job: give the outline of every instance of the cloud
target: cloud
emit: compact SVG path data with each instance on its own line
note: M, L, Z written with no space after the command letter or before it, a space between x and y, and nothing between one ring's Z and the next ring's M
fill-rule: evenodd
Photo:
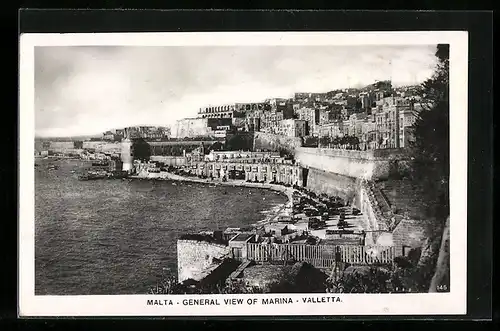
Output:
M372 83L376 80L393 79L393 85L419 83L432 74L435 63L435 45L423 46L361 46L353 47L323 46L297 47L293 46L187 47L101 47L37 47L35 51L35 106L36 134L43 136L93 134L110 129L131 125L170 125L180 118L195 116L199 108L207 104L254 101L258 101L271 97L289 97L295 92L325 92L333 89Z

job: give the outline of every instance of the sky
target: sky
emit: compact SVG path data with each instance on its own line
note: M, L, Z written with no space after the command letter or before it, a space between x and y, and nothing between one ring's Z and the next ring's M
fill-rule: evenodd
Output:
M392 80L394 86L420 83L433 74L436 63L435 53L436 45L397 46L174 46L39 46L35 48L35 135L41 137L57 137L98 134L111 129L137 125L167 126L182 118L195 117L199 109L204 106L238 102L257 102L276 97L289 98L296 92L327 92L333 89L364 86L379 80Z

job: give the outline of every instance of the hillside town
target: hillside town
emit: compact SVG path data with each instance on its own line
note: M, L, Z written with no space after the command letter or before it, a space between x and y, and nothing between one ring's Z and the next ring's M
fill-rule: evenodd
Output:
M328 147L356 149L362 150L392 148L404 148L411 139L411 127L415 120L416 114L422 107L418 93L418 86L406 86L393 88L390 81L379 81L363 88L334 90L326 93L296 93L290 98L270 98L260 102L238 103L219 105L208 105L199 109L197 116L178 120L172 127L131 127L104 132L102 139L106 141L120 141L123 137L142 138L150 140L189 139L204 137L211 137L216 140L225 138L240 132L263 132L288 137L302 138L310 144Z
M360 89L345 89L322 93L295 93L291 99L268 99L263 102L210 105L200 108L196 117L180 119L173 127L138 126L106 131L101 137L80 141L37 141L35 150L38 157L75 157L90 161L103 173L97 176L94 170L78 177L82 179L124 178L163 179L181 183L187 181L220 185L246 186L270 189L287 194L289 201L279 211L258 225L245 229L231 228L191 234L178 238L178 281L200 288L201 284L235 284L244 280L245 288L265 288L267 280L256 280L247 275L277 274L276 265L307 264L331 282L346 271L365 266L391 266L397 258L417 256L425 239L422 210L416 190L404 180L406 150L412 138L412 127L422 106L417 86L393 88L390 81L380 81Z

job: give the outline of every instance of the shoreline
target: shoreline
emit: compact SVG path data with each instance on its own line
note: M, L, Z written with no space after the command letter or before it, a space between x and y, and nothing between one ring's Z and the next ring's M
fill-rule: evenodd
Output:
M188 182L207 184L212 184L224 186L243 187L262 189L266 189L282 193L287 197L287 201L280 205L276 211L272 210L269 210L270 214L263 219L251 225L253 227L257 230L274 221L279 216L292 216L291 211L293 204L293 192L296 190L291 187L286 187L279 185L264 183L252 183L241 180L237 180L225 181L195 178L191 178L178 175L167 172L163 172L161 173L149 173L145 176L140 174L138 175L129 176L130 179L151 180L166 180Z

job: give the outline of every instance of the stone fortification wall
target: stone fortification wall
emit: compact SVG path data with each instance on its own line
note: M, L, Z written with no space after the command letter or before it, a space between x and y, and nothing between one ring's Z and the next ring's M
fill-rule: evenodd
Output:
M95 149L96 152L107 153L121 153L121 148L122 146L120 142L116 142L96 141L84 141L83 144L83 148L86 149Z
M277 135L261 132L255 132L254 137L254 150L262 150L279 151L283 149L290 152L294 152L296 148L302 146L302 139L299 137L289 137Z
M202 136L207 136L213 133L211 129L208 125L208 118L186 118L177 121L171 133L173 138L180 138Z
M370 151L340 150L316 148L299 147L295 149L295 158L300 165L307 168L314 168L341 175L356 178L370 180L389 178L392 171L397 170L399 162L406 159L406 155L399 151L390 150L388 151L377 151L379 150Z
M187 164L187 160L186 157L178 156L170 156L152 155L150 158L151 161L157 162L161 162L166 165L169 166L182 166Z
M372 232L368 232L366 240L372 244L384 246L392 246L393 244L392 239L385 219L377 207L377 203L369 186L363 180L356 180L356 194L354 198L353 205L357 207L365 216L365 226L367 231L374 231Z
M355 195L356 186L355 183L355 179L337 174L314 168L310 168L305 171L306 181L306 187L314 192L318 194L324 193L333 196L338 196L347 201L352 201Z
M223 258L228 256L231 252L229 246L201 241L191 240L178 240L177 245L178 275L178 281L182 282L188 279L199 281L208 275L206 271L213 267L214 263L214 259L222 260Z

